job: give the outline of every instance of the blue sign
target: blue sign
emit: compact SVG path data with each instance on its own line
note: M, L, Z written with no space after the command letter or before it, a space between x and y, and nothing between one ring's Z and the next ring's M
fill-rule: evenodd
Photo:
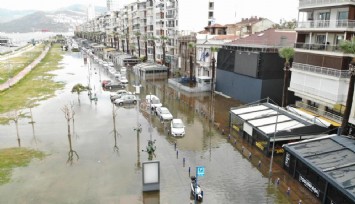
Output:
M205 170L204 166L200 166L196 167L196 176L197 176L201 177L205 175Z

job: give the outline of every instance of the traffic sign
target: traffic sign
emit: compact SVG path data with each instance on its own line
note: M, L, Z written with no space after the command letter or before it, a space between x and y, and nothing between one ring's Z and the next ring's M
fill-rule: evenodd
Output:
M205 170L204 166L200 166L196 167L196 175L200 177L204 176L205 174Z

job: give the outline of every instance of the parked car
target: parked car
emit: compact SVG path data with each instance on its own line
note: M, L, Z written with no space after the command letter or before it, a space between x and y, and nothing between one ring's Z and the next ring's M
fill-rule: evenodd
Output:
M110 95L111 102L112 101L113 101L124 95L131 94L132 94L131 92L124 90L120 90L115 93Z
M109 83L111 83L111 80L102 80L102 87L105 88L105 86Z
M119 80L120 82L126 85L128 84L128 81L126 77L122 76L121 76Z
M181 119L173 119L171 122L171 135L174 136L184 136L185 134L185 127Z
M156 110L156 114L160 119L160 120L164 121L168 120L172 120L173 118L173 117L169 110L167 109L169 108L163 107L157 107Z
M129 94L125 95L124 95L119 98L115 100L114 99L114 104L120 105L121 106L125 104L135 104L137 103L137 99L135 95Z
M155 111L157 107L161 107L163 105L160 103L160 99L157 96L153 95L146 95L146 102L147 108L149 108L153 111Z
M108 89L117 88L126 88L126 85L125 85L120 82L110 82L106 84L105 84L104 88Z

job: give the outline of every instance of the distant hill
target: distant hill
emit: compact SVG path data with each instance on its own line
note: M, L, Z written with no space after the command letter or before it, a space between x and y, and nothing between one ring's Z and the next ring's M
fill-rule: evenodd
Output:
M0 8L0 23L8 22L15 19L28 15L35 12L37 11L31 10L16 10L18 11L5 9Z
M0 22L0 32L24 32L43 31L60 32L64 32L73 31L77 25L84 23L87 19L86 14L87 6L79 4L75 4L70 6L61 8L54 11L47 12L41 11L12 11L4 9L0 9L0 19L2 19L1 16L6 16L6 18L12 20L4 21ZM102 11L103 14L106 10L106 7L95 7L97 14Z

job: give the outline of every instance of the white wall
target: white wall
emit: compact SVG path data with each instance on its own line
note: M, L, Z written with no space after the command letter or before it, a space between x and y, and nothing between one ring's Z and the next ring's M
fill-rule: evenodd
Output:
M299 93L304 96L309 96L305 99L320 102L318 103L330 106L337 104L341 104L345 105L349 80L347 79L341 79L334 77L310 73L305 72L297 70L293 70L292 73L290 88L293 91L295 91L295 94Z

